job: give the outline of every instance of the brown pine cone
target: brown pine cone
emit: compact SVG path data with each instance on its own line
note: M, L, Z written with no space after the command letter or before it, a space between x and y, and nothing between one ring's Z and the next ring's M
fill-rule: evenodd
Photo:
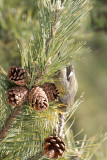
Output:
M54 83L44 83L42 86L42 87L45 92L47 96L49 101L55 101L56 98L57 100L58 95L58 91Z
M7 96L7 100L8 104L12 105L13 106L22 106L25 101L27 100L28 96L28 89L24 87L18 86L14 86L16 87L13 87L7 91L7 95L5 96Z
M62 156L65 150L65 145L64 141L59 138L60 137L54 136L49 136L49 137L45 139L45 141L43 145L44 154L46 155L51 159L55 158L56 159L60 157L58 156Z
M14 66L12 67L8 70L8 78L13 82L18 85L22 86L26 86L27 75L27 71L21 68L18 68Z
M29 93L29 101L30 101L32 105L32 109L33 107L35 111L36 110L44 111L48 108L49 104L48 103L48 99L45 93L42 88L41 88L37 86L33 88L32 88L30 92Z

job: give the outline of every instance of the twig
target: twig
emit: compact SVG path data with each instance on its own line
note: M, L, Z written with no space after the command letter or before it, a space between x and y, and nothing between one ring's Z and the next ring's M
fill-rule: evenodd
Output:
M56 25L55 25L54 29L51 22L51 31L50 36L46 41L47 46L46 47L46 52L45 50L46 55L47 55L49 47L49 46L52 42L53 34L54 36L57 30L58 29ZM42 73L39 74L37 79L38 79L35 84L37 85L41 82L43 75L45 75L46 72L47 74L47 69L51 63L51 60L49 60L48 63L44 69ZM59 9L58 11L57 9L54 20L54 24L56 24L57 19L60 13L61 9Z
M59 113L59 123L58 132L58 136L61 137L63 136L63 131L65 122L65 118L64 114Z
M2 140L5 136L11 126L11 125L16 117L17 117L22 108L23 107L15 107L15 108L12 114L10 114L5 123L0 132L0 140Z
M77 156L74 156L70 159L73 160L78 160L81 159Z
M57 26L54 27L54 29L52 25L53 25L51 22L51 33L49 39L47 39L47 43L46 54L48 53L49 45L52 41L53 35L55 35L55 34L57 30ZM59 16L61 10L60 9L56 11L54 20L54 24L56 24L58 16Z
M65 123L65 115L60 113L59 114L59 122L58 135L59 137L63 137L63 131ZM72 159L70 160L80 160L79 156L74 156L70 158Z

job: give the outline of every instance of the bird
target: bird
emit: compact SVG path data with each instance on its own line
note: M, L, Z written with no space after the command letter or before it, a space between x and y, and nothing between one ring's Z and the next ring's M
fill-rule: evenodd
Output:
M62 104L64 105L61 105L60 110L63 112L68 112L70 110L74 103L74 99L76 95L78 88L78 84L75 73L74 66L71 64L69 64L69 66L61 70L60 71L56 76L56 78L55 82L54 82L58 90L59 94L58 102L59 100L60 104Z

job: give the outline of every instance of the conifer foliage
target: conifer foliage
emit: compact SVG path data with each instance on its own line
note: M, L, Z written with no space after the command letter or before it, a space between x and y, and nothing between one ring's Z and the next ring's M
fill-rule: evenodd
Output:
M71 128L73 123L68 123L78 106L82 102L82 97L74 103L74 98L77 91L77 82L74 69L73 67L69 67L73 61L78 59L79 55L85 53L87 49L84 48L84 42L77 42L75 36L80 25L90 9L90 4L89 0L66 0L62 2L61 0L38 0L39 19L39 28L35 29L30 40L22 45L21 52L21 58L22 66L19 68L15 67L11 67L7 73L0 67L0 89L1 93L0 108L1 113L0 118L0 159L5 160L26 160L53 159L53 158L61 160L76 159L84 159L88 160L92 157L93 153L97 148L93 144L98 141L102 142L106 140L107 136L106 134L102 136L98 136L94 139L86 140L86 136L78 145L74 140L74 137ZM91 146L93 150L91 150L86 146ZM68 103L71 98L73 103ZM69 90L64 89L69 87Z

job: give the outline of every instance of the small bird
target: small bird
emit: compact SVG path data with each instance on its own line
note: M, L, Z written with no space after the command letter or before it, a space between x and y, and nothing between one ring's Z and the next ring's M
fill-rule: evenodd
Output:
M61 111L64 112L68 112L71 107L72 107L74 103L74 99L78 89L78 83L76 77L74 68L72 64L71 64L66 68L62 69L56 77L57 81L56 79L55 84L59 92L59 102L65 104L61 106L63 107L60 107Z

